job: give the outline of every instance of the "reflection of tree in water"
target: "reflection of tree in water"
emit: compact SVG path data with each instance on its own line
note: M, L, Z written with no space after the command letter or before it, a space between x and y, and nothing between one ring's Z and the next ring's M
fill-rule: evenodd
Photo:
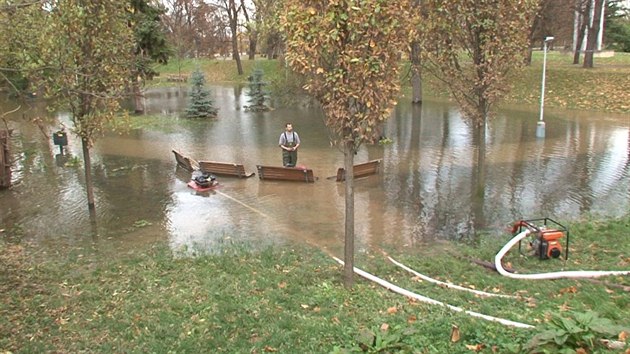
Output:
M465 238L471 241L476 239L476 231L485 227L484 209L486 189L486 167L487 141L485 132L486 130L486 124L484 123L480 128L472 128L472 145L477 148L473 150L477 160L471 167L471 217L463 232L466 234L458 234L458 238Z

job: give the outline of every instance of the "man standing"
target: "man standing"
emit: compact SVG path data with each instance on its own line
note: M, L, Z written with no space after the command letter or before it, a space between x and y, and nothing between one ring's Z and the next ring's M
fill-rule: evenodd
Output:
M280 135L279 144L282 150L283 162L283 167L295 167L297 162L297 150L300 144L300 139L298 134L293 131L292 123L286 123L285 127L285 131Z

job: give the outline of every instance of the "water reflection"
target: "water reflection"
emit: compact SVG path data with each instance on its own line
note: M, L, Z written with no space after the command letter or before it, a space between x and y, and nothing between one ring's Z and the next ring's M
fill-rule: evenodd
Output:
M191 121L178 117L186 106L186 90L169 88L150 90L144 99L148 113L162 113L170 128L137 130L122 135L110 134L99 140L93 150L97 229L92 233L80 161L77 168L67 162L81 156L80 142L69 134L68 156L59 157L57 148L36 126L22 122L20 114L38 114L36 110L16 113L9 124L16 130L11 142L15 161L13 189L0 192L0 229L44 245L94 243L129 248L138 243L167 239L173 248L191 251L215 249L217 245L234 242L261 245L297 240L339 251L343 246L344 199L343 185L329 179L343 163L343 154L329 144L320 109L305 107L286 107L263 113L248 112L239 108L248 103L245 90L231 86L211 86L220 117L211 121ZM485 145L463 120L455 107L445 102L429 101L416 107L403 97L383 131L394 143L383 146L364 146L355 158L356 163L383 158L383 174L358 180L355 189L357 249L379 246L417 246L436 238L469 240L481 229L503 231L506 225L520 218L552 217L571 221L588 214L619 217L630 211L630 116L548 110L546 139L535 139L536 109L505 108L488 127ZM248 171L254 171L257 164L281 165L281 153L276 144L285 122L292 121L303 141L299 162L312 168L319 180L311 184L220 177L221 189L200 194L187 187L189 173L176 167L171 149L177 149L196 159L243 163ZM484 159L479 160L479 151L485 151Z

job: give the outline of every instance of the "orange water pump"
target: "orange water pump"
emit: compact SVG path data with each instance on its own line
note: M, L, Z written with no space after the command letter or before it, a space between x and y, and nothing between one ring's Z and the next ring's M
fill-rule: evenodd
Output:
M569 245L569 232L567 228L559 223L549 218L542 218L540 219L522 220L518 221L513 225L512 232L514 234L521 233L524 229L528 229L532 237L529 242L533 254L541 259L559 258L562 254L562 239L566 239L564 254L564 260L568 259ZM521 242L519 242L519 252L521 249Z

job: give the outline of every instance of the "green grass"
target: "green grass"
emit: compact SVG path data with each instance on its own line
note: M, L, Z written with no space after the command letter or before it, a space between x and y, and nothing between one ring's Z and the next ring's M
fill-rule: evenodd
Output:
M508 238L482 237L476 246L448 243L391 256L419 272L441 280L490 292L517 295L518 299L484 298L423 282L389 262L380 254L356 254L356 266L404 288L465 309L539 326L533 330L508 327L403 297L357 276L355 286L350 291L343 288L341 268L325 252L306 246L299 246L253 251L243 246L226 246L215 253L192 258L178 257L162 244L135 250L120 257L111 257L102 249L77 249L55 254L55 259L18 241L0 243L0 352L81 352L108 353L135 352L318 353L361 351L441 353L471 353L467 346L482 348L481 353L517 353L536 334L544 330L553 314L564 316L593 310L618 325L630 327L630 297L627 292L610 284L630 286L629 277L607 277L604 284L583 280L525 281L505 278L492 271L469 262L468 257L490 261ZM582 269L616 270L630 268L630 245L626 239L630 232L629 216L621 219L601 221L589 220L570 226L572 238L570 260L540 260L511 252L505 260L522 273ZM451 342L451 326L459 327L461 339ZM602 347L590 352L606 352Z
M260 68L264 71L265 75L264 79L268 81L276 81L285 76L284 70L277 60L257 59L252 61L241 57L241 61L244 74L239 76L235 60L229 60L187 59L180 60L174 59L166 65L160 65L156 67L157 71L164 75L158 76L153 84L173 84L166 82L166 75L171 75L180 73L184 75L188 75L197 69L204 71L206 82L223 83L237 83L248 84L247 79L251 74L255 68Z
M547 64L545 106L550 107L608 112L630 113L630 53L616 53L612 58L595 58L595 69L585 69L580 65L572 65L573 56L554 51L548 53ZM265 74L264 79L269 82L275 97L282 97L297 91L301 85L296 77L289 75L285 67L276 60L258 59L254 61L243 59L242 63L244 74L238 76L235 61L229 60L199 60L172 61L167 66L160 66L156 69L164 75L150 84L155 85L172 85L164 78L169 74L181 73L188 75L197 67L203 69L208 82L240 83L244 85L255 66L262 68ZM540 98L543 54L539 51L533 53L532 65L513 73L511 79L512 91L504 102L514 104L538 105ZM445 96L446 91L438 86L432 77L426 75L424 93L429 96ZM403 90L410 92L409 83L403 67Z

